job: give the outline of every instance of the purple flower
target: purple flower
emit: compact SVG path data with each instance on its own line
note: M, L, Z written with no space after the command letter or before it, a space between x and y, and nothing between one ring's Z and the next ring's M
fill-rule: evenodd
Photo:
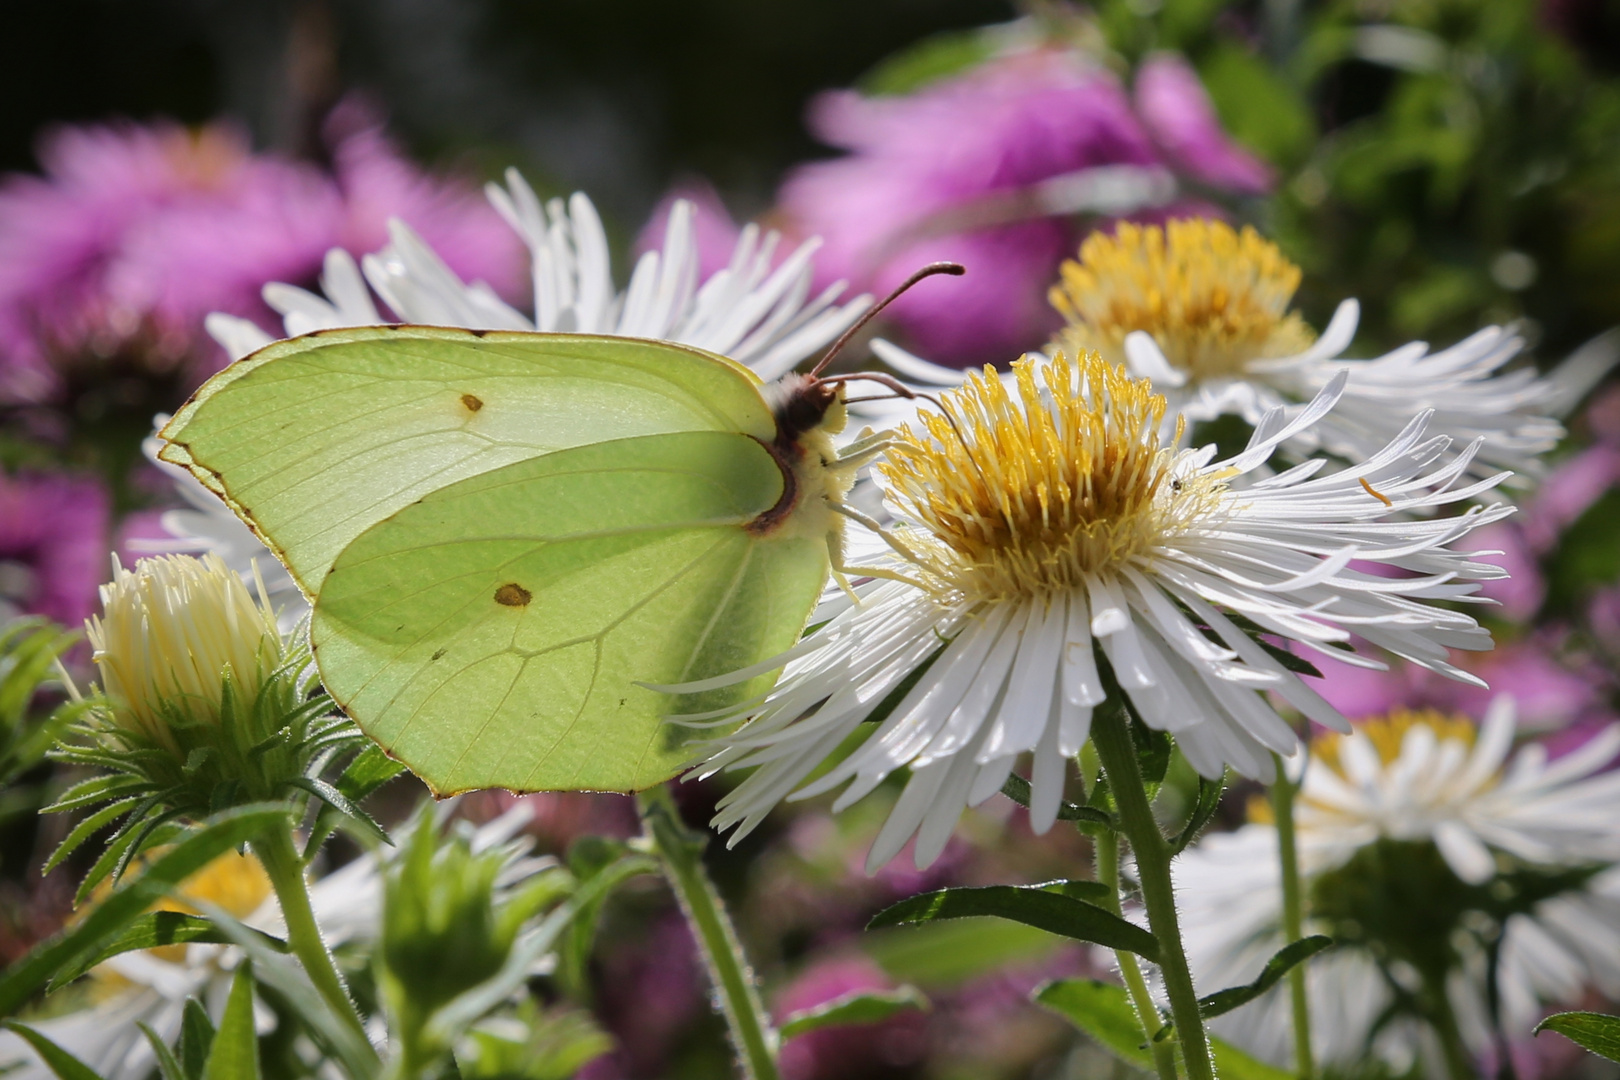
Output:
M837 1080L887 1076L919 1065L927 1052L927 1017L915 1010L904 1010L877 1024L831 1026L806 1033L784 1042L779 1061L784 1080ZM856 955L819 960L781 990L777 997L775 1012L779 1022L790 1014L819 1006L853 992L893 989L894 983L872 960Z
M313 281L329 248L341 246L362 254L384 244L388 216L405 218L463 277L482 277L509 296L517 290L523 271L519 242L472 189L427 177L401 157L376 126L351 123L333 126L335 176L310 165L252 152L243 131L223 122L192 131L170 123L58 129L39 149L44 176L12 176L0 184L0 398L39 402L59 390L62 369L120 359L140 373L159 374L181 369L195 382L228 359L203 333L203 317L216 309L279 325L259 295L266 281Z
M1556 547L1560 534L1620 480L1620 446L1599 443L1580 452L1550 472L1535 493L1521 518L1525 536L1534 551L1544 554Z
M97 586L107 574L109 500L102 486L91 478L41 474L0 474L0 617L21 612L44 615L69 628L77 628L94 610Z
M1482 560L1496 564L1508 572L1510 577L1484 582L1478 593L1502 605L1493 613L1509 621L1526 622L1533 618L1545 598L1547 586L1536 555L1525 535L1525 531L1516 521L1503 521L1485 527L1474 533L1474 542L1480 550L1501 550L1501 555L1481 556Z
M1208 184L1247 194L1262 194L1270 189L1273 179L1272 169L1228 139L1196 73L1178 54L1160 53L1147 58L1137 72L1133 94L1138 115L1166 156L1189 175Z
M809 125L822 141L850 152L842 158L800 166L783 185L780 206L801 234L822 236L827 244L816 265L825 279L846 278L859 288L885 292L926 261L951 258L969 268L966 278L931 280L889 309L920 351L939 361L959 365L1001 360L1043 343L1059 322L1044 298L1058 266L1080 237L1075 225L1061 216L1026 218L1014 203L1043 181L1093 167L1181 165L1214 183L1252 191L1264 181L1254 162L1207 130L1214 121L1202 92L1194 96L1164 62L1148 75L1142 103L1151 107L1160 150L1113 74L1073 51L1041 47L1010 54L904 97L864 97L852 91L829 92L812 103Z

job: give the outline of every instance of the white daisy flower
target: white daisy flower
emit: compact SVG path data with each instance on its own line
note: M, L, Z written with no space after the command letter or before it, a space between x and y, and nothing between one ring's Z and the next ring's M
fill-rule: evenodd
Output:
M1351 1066L1372 1053L1401 1075L1422 1059L1432 1074L1442 1074L1443 1048L1433 1027L1398 1006L1398 992L1418 1004L1442 981L1462 1051L1475 1058L1500 1050L1488 1009L1489 943L1500 935L1496 974L1500 1029L1510 1042L1524 1040L1550 1004L1574 1005L1589 987L1620 998L1620 797L1620 772L1604 771L1620 751L1620 727L1609 728L1566 757L1550 762L1536 743L1510 756L1516 717L1511 698L1498 697L1481 725L1432 713L1400 712L1316 742L1295 805L1297 846L1307 903L1306 932L1332 935L1341 943L1307 966L1316 1053L1322 1064ZM1173 865L1189 962L1201 987L1236 985L1252 979L1283 943L1277 834L1270 822L1259 820L1232 833L1209 835ZM1272 1063L1289 1065L1293 1048L1288 990L1280 986L1254 1003L1214 1021L1215 1030ZM1428 956L1446 967L1425 986L1420 973Z
M146 1024L168 1045L179 1036L186 1000L196 998L216 1020L222 1014L241 951L233 946L191 944L124 953L92 969L88 977L96 985L89 1007L28 1024L83 1062L105 1080L145 1080L157 1066L151 1046L137 1025ZM382 865L399 850L391 848L361 856L309 885L310 902L325 941L333 948L373 941L380 927L383 890ZM285 938L285 925L267 875L254 856L228 853L182 884L179 899L218 907L252 928ZM529 855L530 840L514 840L533 812L522 804L473 832L470 843L475 852L505 845L508 861L497 886L508 890L555 864L554 859ZM56 1080L55 1074L19 1035L0 1031L0 1064L8 1080ZM273 1026L274 1014L260 1005L256 1019L262 1033Z
M1307 402L1342 371L1350 376L1334 413L1290 438L1283 450L1296 459L1322 451L1344 460L1360 461L1387 445L1414 416L1430 411L1432 429L1463 441L1484 440L1471 468L1475 477L1509 469L1525 482L1539 474L1539 457L1554 447L1565 431L1559 420L1620 358L1620 341L1613 332L1592 340L1547 377L1529 365L1506 370L1522 353L1524 340L1511 329L1491 326L1438 353L1416 341L1375 359L1343 359L1356 331L1360 308L1354 299L1342 302L1320 338L1289 307L1302 272L1256 232L1205 219L1185 219L1161 227L1120 224L1114 233L1093 232L1081 246L1078 260L1066 262L1051 301L1069 322L1053 344L1072 352L1092 350L1148 379L1168 398L1171 413L1194 423L1233 413L1253 426L1275 406ZM885 341L873 346L881 358L920 389L959 384L964 374L921 360Z
M663 247L640 256L622 293L614 286L607 235L592 203L583 193L543 203L515 169L510 169L506 188L492 183L486 189L491 202L530 248L534 295L531 315L505 304L485 283L463 283L410 227L397 219L390 222L391 244L358 263L341 248L328 253L321 281L324 297L280 282L265 286L265 301L283 316L287 337L322 329L397 321L464 328L594 333L669 340L723 354L749 367L767 381L781 376L842 333L870 306L870 295L839 303L847 285L839 281L812 297L813 257L820 239L806 240L772 270L781 237L750 224L742 229L729 265L700 282L693 205L681 199L671 209ZM271 338L248 321L216 312L208 318L208 331L236 358L270 344ZM387 305L393 319L377 308L372 291Z
M534 294L532 315L509 306L482 282L463 283L410 227L397 219L390 222L391 244L357 263L346 250L329 251L321 279L324 297L281 282L265 285L264 298L282 317L287 338L329 328L372 325L393 321L468 328L584 332L662 339L707 349L744 363L766 381L776 379L837 338L872 305L866 293L840 304L846 285L839 281L812 297L813 257L820 239L805 240L772 270L781 237L749 223L742 230L728 265L700 282L693 205L681 199L671 209L663 247L640 256L623 293L614 287L607 236L593 204L583 193L543 203L514 168L504 188L492 183L485 189L492 203L530 248ZM224 504L186 471L156 460L156 437L147 440L147 456L172 476L188 508L166 512L161 522L176 542L142 541L142 551L214 551L250 580L249 563L258 560L285 627L293 626L309 608L306 600L267 550ZM208 331L236 360L274 341L252 321L216 312L207 318ZM154 419L154 433L169 418Z
M751 722L718 745L702 771L756 767L722 802L714 824L747 833L783 797L806 798L847 784L834 809L848 806L904 766L912 776L868 858L871 869L890 859L915 832L919 866L937 857L962 809L999 791L1020 754L1033 753L1032 825L1041 832L1054 823L1068 760L1080 750L1107 685L1093 657L1094 642L1145 723L1172 733L1198 772L1214 778L1228 764L1250 777L1270 778L1273 752L1292 753L1297 737L1261 691L1271 691L1316 721L1345 730L1346 720L1232 620L1239 615L1272 636L1366 666L1383 665L1340 649L1353 632L1398 656L1460 679L1474 679L1447 662L1447 649L1489 649L1490 637L1471 617L1429 602L1472 599L1479 582L1504 573L1453 545L1511 508L1473 506L1455 518L1415 518L1410 512L1474 499L1501 477L1456 487L1478 444L1449 459L1450 438L1426 435L1426 413L1365 462L1322 477L1319 459L1238 488L1280 445L1323 419L1344 391L1342 374L1291 418L1279 407L1262 418L1246 451L1216 463L1214 447L1179 450L1161 443L1166 399L1093 353L1074 367L1063 357L1015 362L1009 385L988 369L942 397L946 413L921 413L922 433L902 426L878 469L895 519L892 556L875 561L859 601L784 656L733 677L749 677L787 661L783 676L767 697L742 710ZM813 782L800 786L891 694L901 698L864 742ZM1406 577L1380 576L1349 566L1354 559L1400 569Z

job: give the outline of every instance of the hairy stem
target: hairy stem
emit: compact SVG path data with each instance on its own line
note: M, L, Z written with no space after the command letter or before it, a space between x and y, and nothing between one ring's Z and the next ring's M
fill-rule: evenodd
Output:
M362 1021L322 936L311 906L302 861L293 837L290 818L252 841L253 850L264 867L280 906L287 928L288 942L315 988L334 1015L358 1034L363 1045L371 1046Z
M1286 945L1303 938L1303 898L1299 872L1296 836L1293 813L1296 787L1287 775L1282 758L1273 754L1278 775L1270 791L1278 836L1283 904L1283 928ZM1288 972L1297 1075L1303 1080L1312 1080L1314 1065L1305 965L1298 964Z
M1214 1080L1215 1070L1179 928L1170 868L1172 853L1154 817L1141 773L1125 705L1102 706L1094 713L1091 737L1120 814L1122 828L1135 856L1141 890L1151 930L1159 945L1159 963L1189 1080Z
M778 1039L759 996L754 976L724 905L701 862L708 838L687 828L681 820L667 787L659 786L637 796L645 834L651 840L696 940L699 944L746 1080L779 1080L775 1055Z
M1177 1080L1173 1049L1168 1041L1152 1042L1152 1037L1162 1023L1135 954L1125 950L1115 950L1115 956L1146 1040L1151 1048L1159 1080ZM1112 894L1109 906L1114 914L1121 914L1119 874L1119 844L1117 835L1111 830L1102 828L1094 839L1097 880L1111 888Z

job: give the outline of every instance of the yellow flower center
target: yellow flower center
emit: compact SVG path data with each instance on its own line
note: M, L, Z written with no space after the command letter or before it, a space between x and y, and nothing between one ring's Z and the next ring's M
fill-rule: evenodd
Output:
M1355 731L1369 740L1383 765L1387 767L1399 758L1406 735L1413 727L1427 727L1432 731L1437 742L1458 741L1468 748L1473 747L1477 734L1476 725L1465 716L1445 714L1433 709L1410 710L1397 706L1385 716L1359 721ZM1326 767L1348 781L1348 775L1342 761L1342 744L1348 736L1337 733L1326 733L1317 737L1311 744L1312 767ZM1275 821L1270 802L1263 797L1257 796L1248 803L1247 814L1249 821L1270 824ZM1336 807L1322 807L1332 813L1339 812ZM1306 795L1301 802L1315 802Z
M1166 227L1120 224L1113 236L1095 232L1081 244L1079 261L1067 261L1049 299L1068 321L1056 344L1073 351L1095 350L1114 363L1124 359L1123 341L1132 331L1145 331L1154 338L1170 364L1194 379L1243 373L1249 361L1295 354L1309 345L1315 335L1299 316L1286 310L1300 282L1302 272L1250 226L1237 231L1222 221L1203 219L1171 221Z
M1060 352L1050 361L1019 360L1012 365L1016 399L992 368L971 375L963 387L942 396L946 415L923 412L924 435L902 426L881 470L898 507L926 528L912 542L927 561L923 567L945 587L981 601L1047 595L1079 586L1087 576L1111 572L1151 551L1162 538L1213 512L1226 485L1211 475L1171 476L1176 452L1159 439L1166 403L1148 384L1088 352L1074 368Z

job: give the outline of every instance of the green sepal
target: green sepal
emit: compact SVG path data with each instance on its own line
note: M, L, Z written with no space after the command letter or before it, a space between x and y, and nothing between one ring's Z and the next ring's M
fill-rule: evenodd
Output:
M364 747L345 767L337 779L335 786L351 804L355 805L405 770L404 764L391 758L376 744L364 740ZM304 860L308 861L338 826L341 815L337 809L323 802L316 816L303 852Z
M367 813L352 802L335 786L317 778L305 777L289 781L290 786L306 791L327 807L331 807L339 816L340 820L350 822L364 837L384 845L392 846L393 842L384 829Z
M1538 1036L1543 1030L1550 1030L1563 1035L1590 1052L1616 1062L1620 1062L1620 1017L1588 1011L1570 1011L1551 1015L1540 1022L1532 1032Z
M79 821L47 859L41 870L42 875L47 874L58 865L92 835L118 818L130 812L139 800L137 796L131 796L112 803Z
M866 928L925 923L943 919L989 916L1020 922L1059 935L1133 952L1152 960L1158 958L1158 943L1151 933L1092 903L1050 889L1047 885L942 889L913 896L879 912L868 923ZM1098 883L1064 883L1064 887L1081 884L1094 886Z
M260 1080L258 1041L253 1018L253 981L251 961L244 961L236 969L223 1017L214 1038L203 1072L203 1080Z
M784 1040L825 1027L844 1025L867 1025L881 1022L902 1011L911 1010L927 1011L932 1007L928 999L918 988L907 984L894 989L852 991L810 1008L789 1014L778 1028L778 1035Z

